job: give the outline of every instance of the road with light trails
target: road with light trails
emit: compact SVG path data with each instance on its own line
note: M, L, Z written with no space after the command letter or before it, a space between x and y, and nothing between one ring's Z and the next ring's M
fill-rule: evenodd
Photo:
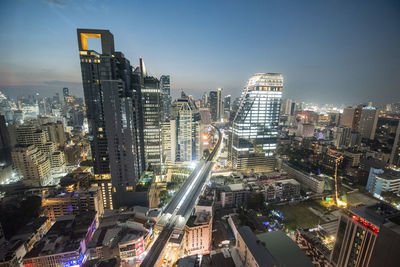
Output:
M174 230L179 225L184 225L191 213L205 184L214 164L213 161L217 152L219 149L222 142L222 135L219 129L215 128L218 133L218 141L209 157L205 160L200 161L198 165L185 182L184 184L167 206L164 211L160 219L157 223L163 229L140 266L143 267L151 267L156 266L165 247L167 242Z

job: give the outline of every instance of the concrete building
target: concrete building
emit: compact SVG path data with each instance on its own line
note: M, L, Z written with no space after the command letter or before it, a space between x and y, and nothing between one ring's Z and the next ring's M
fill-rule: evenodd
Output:
M370 206L361 206L350 210L347 214L343 214L340 218L336 237L336 241L331 256L331 261L334 265L339 267L344 266L364 266L368 267L383 266L391 267L398 266L400 259L400 255L397 250L400 246L400 212L392 207L382 203L378 203Z
M376 169L371 167L370 170L366 187L366 190L375 196L380 197L382 193L387 192L391 192L396 194L400 193L400 169L394 168Z
M113 214L105 216L94 233L92 238L87 247L87 253L86 253L88 260L95 260L93 259L103 260L114 257L119 257L122 264L132 264L143 256L149 241L150 235L149 230L145 228L142 221L135 218L133 213L128 212L120 214Z
M22 176L26 183L34 185L46 185L49 181L51 174L51 164L50 160L46 154L41 151L34 145L16 145L12 151L12 158L14 167L19 175Z
M312 137L314 136L315 125L314 124L306 123L299 123L297 127L298 127L296 132L296 136L305 137L303 138Z
M82 266L88 256L85 256L87 246L91 239L95 230L99 224L94 212L88 212L83 214L60 217L41 240L35 244L32 250L25 255L23 259L23 264L28 267L39 266Z
M66 137L63 123L60 121L55 122L57 123L52 122L41 125L41 129L46 131L48 134L48 141L54 142L55 143L59 146L64 145L66 142Z
M212 214L207 211L200 211L194 215L189 218L185 227L185 251L187 255L202 255L209 254L211 249L212 243L211 244L212 236Z
M284 201L288 201L292 200L297 199L300 197L300 183L293 179L286 179L282 180L278 180L264 185L264 192L263 190L265 200L268 201L278 201L276 202Z
M222 207L236 207L241 204L247 202L250 191L245 189L242 183L239 184L231 184L227 186L224 187L220 194L221 204Z
M321 193L324 191L325 185L324 180L316 175L310 174L305 173L300 170L296 169L292 166L291 166L287 163L282 163L282 169L286 172L288 173L289 178L295 179L304 187L311 190L316 193Z
M75 215L84 212L96 212L96 216L100 217L104 212L104 207L102 199L101 192L99 187L91 187L89 188L81 188L73 192L64 192L57 195L48 197L42 200L42 207L44 211L44 214L50 218L54 221L58 218L63 216L70 215Z
M274 156L277 145L279 117L280 115L280 104L283 86L283 75L274 73L260 73L252 76L249 80L242 94L241 98L240 105L234 118L232 127L231 150L230 157L233 168L239 171L247 171L264 172L273 171L275 167L275 160Z
M4 116L0 114L0 166L7 166L11 165L12 161L11 156L11 147L12 149L11 143L10 136L7 128L6 121Z
M7 242L4 238L4 242L0 243L0 267L12 267L23 266L22 259L34 246L48 231L52 227L51 220L47 217L39 217L34 219L24 226L12 237Z
M376 128L378 120L378 117L379 113L377 109L373 107L363 107L362 109L360 118L358 126L358 130L363 138L369 139L373 140L375 136Z

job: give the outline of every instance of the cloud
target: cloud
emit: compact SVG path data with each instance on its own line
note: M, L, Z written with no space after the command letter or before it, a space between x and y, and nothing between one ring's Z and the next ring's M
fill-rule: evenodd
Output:
M54 6L62 8L66 6L67 5L63 2L59 0L45 0L45 2L52 6Z

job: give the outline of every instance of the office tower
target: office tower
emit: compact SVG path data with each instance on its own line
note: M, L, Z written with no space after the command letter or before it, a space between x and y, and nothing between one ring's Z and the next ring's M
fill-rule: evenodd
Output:
M207 93L203 93L201 101L201 103L200 107L203 108L207 108L208 106L208 95Z
M361 266L371 267L386 266L398 266L400 256L398 252L400 245L400 212L394 208L383 203L378 203L368 206L361 206L353 209L342 215L339 220L339 224L336 237L336 241L331 256L331 261L334 265L339 267L344 266L352 266L356 267Z
M63 90L63 95L64 99L69 96L69 89L66 87L64 87Z
M198 160L202 157L201 148L201 142L200 138L201 132L201 126L200 128L201 121L200 114L192 99L183 95L182 97L173 102L173 119L176 120L176 135L177 139L176 144L176 161L187 161Z
M287 116L291 115L291 114L290 110L291 112L292 103L293 103L291 99L286 99L282 101L281 112L284 115L289 115Z
M88 121L95 180L108 180L111 176L112 188L113 207L118 208L122 206L134 204L135 200L134 190L137 180L141 173L141 166L137 164L140 151L136 144L137 125L135 111L137 104L136 93L133 87L133 76L131 64L125 57L123 53L114 51L114 38L111 32L107 30L79 29L77 31L84 93L87 110L87 117ZM101 53L88 49L87 38L101 38Z
M399 120L397 128L395 135L394 143L393 144L390 159L389 164L393 164L400 167L400 120Z
M44 153L38 149L35 145L29 144L18 144L13 148L12 153L12 158L14 167L19 175L23 176L24 182L30 184L38 186L46 185L49 181L51 173L51 163L49 157Z
M171 138L172 135L171 130L171 123L172 119L171 121L166 121L162 123L161 128L162 126L162 144L163 158L163 162L166 163L171 163L171 143L172 145Z
M345 126L350 128L353 130L357 130L359 122L362 109L363 108L362 105L358 105L356 108L348 107L349 108L344 108L343 113L340 120L340 124L341 126Z
M208 103L209 109L210 107L211 118L213 122L217 121L218 117L218 92L216 91L210 91L209 96Z
M363 138L374 140L375 134L378 118L378 110L374 107L363 107L361 113L361 114L358 125L358 130Z
M281 74L273 73L260 73L252 76L248 82L242 93L240 105L233 121L232 130L232 144L231 159L233 168L239 171L249 171L253 169L256 171L273 171L275 162L274 155L277 145L279 116L280 114L280 102L282 94L283 84L283 78Z
M0 166L6 166L10 165L12 161L11 156L11 147L10 138L5 119L4 115L0 115Z
M162 143L161 114L161 109L160 105L161 97L160 82L155 78L147 75L142 58L140 66L142 70L143 83L141 89L143 117L144 147L146 158L146 162L149 168L155 172L155 174L160 174L162 169Z
M169 117L170 113L171 104L170 85L170 76L168 75L162 75L160 78L161 99L161 105L162 113L161 120L163 121L167 121Z
M335 132L334 133L334 146L337 148L346 148L348 147L350 142L351 128L344 126L340 126L338 127L337 127Z
M224 105L222 95L222 88L218 88L217 91L217 121L220 122L222 121L223 117L224 109Z
M230 111L231 109L231 95L228 95L224 97L224 110L226 110Z

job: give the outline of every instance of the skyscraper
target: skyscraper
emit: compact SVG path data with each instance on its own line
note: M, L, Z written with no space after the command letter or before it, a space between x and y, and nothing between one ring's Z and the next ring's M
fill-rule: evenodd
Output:
M140 93L139 97L141 100L137 109L137 112L143 124L143 143L145 155L146 166L155 172L155 174L160 174L163 166L162 157L163 154L162 149L162 129L161 125L162 119L162 110L161 105L162 95L160 87L160 83L157 78L147 75L146 67L142 58L140 58L140 66L135 71L135 73L140 74L139 84L137 84L137 89Z
M10 138L5 119L4 115L0 115L0 166L6 166L10 165L12 161L11 158L11 147Z
M218 92L216 91L210 91L209 95L208 104L208 105L210 109L211 118L213 122L217 121L218 117Z
M170 76L168 75L162 75L160 78L161 99L161 103L162 113L161 119L162 121L166 121L169 119L171 104L170 85Z
M77 29L84 92L87 109L87 115L95 178L108 180L111 176L112 186L112 206L117 207L134 204L133 192L138 178L142 171L141 166L137 165L140 150L137 146L137 125L135 111L139 100L135 99L136 93L132 86L133 75L130 63L121 52L114 52L114 38L109 30ZM101 38L101 53L88 49L87 38Z
M223 117L224 109L224 105L222 95L222 88L218 88L217 91L217 121L220 122L222 121Z
M252 76L249 80L241 96L240 105L233 121L232 130L232 138L231 143L232 147L231 154L232 167L240 171L249 171L253 169L256 171L270 171L274 169L275 160L274 159L274 153L277 147L278 129L280 110L280 102L282 94L283 84L283 78L281 74L273 73L259 73Z
M174 102L172 106L174 110L173 114L173 118L176 122L176 145L176 161L184 161L199 160L201 157L201 142L200 138L201 134L201 129L200 125L201 121L200 114L194 102L188 96L183 96Z
M64 87L63 90L63 94L64 100L68 95L69 97L69 89L66 87Z
M376 129L378 118L378 110L374 107L363 107L361 113L360 118L358 124L358 130L363 138L374 140Z

